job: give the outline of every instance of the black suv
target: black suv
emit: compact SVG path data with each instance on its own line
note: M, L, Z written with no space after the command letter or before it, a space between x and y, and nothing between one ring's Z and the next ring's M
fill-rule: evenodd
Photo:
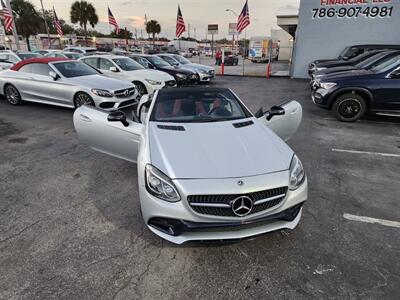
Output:
M341 121L350 122L360 119L367 111L388 113L400 115L400 54L395 56L368 70L363 69L336 74L327 75L316 81L316 87L312 92L312 99L315 104L323 108L332 109L337 119Z
M396 50L400 50L400 45L392 45L372 44L368 44L366 45L355 45L347 47L341 52L337 58L333 59L322 59L316 60L310 63L309 66L309 74L313 73L315 70L317 64L323 63L331 61L339 61L337 60L344 61L349 60L366 52L374 50L388 50L392 49Z

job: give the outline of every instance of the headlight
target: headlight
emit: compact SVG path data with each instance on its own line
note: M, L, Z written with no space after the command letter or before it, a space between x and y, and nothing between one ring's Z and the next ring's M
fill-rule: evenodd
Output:
M113 97L113 94L110 92L106 90L100 89L94 89L90 90L96 95L102 97Z
M149 84L154 85L161 85L162 83L162 82L149 79L145 79Z
M328 90L336 86L338 84L331 82L325 82L320 84L321 88Z
M176 76L181 79L185 79L188 77L186 75L179 73L177 73Z
M199 70L199 73L203 74L208 75L208 71L206 70Z
M148 164L145 169L146 188L149 193L163 200L171 202L176 202L180 200L180 196L178 192L170 178L164 174L152 165Z
M290 178L289 189L292 190L296 190L304 181L306 176L301 162L296 155L294 155L291 162L290 167Z

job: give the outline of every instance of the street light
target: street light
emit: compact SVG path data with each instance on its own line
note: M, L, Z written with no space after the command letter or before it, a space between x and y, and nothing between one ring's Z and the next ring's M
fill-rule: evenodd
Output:
M228 8L224 11L229 12L231 12L233 14L237 17L239 16L239 14L233 10Z

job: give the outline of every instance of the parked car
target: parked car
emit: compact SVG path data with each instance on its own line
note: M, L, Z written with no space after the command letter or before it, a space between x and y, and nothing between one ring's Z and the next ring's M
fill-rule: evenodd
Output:
M309 66L309 74L313 73L317 64L333 61L343 60L345 61L351 59L364 53L367 52L374 50L389 50L391 49L400 50L400 45L394 45L374 44L369 44L365 45L355 45L347 47L341 52L337 58L333 59L322 59L316 60L310 63Z
M0 52L0 70L6 70L10 68L15 64L23 60L33 58L38 58L43 56L39 53L27 52L18 51L20 52L14 52L10 50L8 50Z
M160 57L172 66L176 66L181 68L190 70L196 72L198 80L198 82L209 82L213 79L215 78L215 73L214 68L207 66L199 64L193 63L187 59L182 56L175 54L168 54L164 53L162 54L158 54L159 58Z
M133 59L137 62L143 66L148 69L154 69L158 70L163 71L173 76L178 85L189 84L195 83L197 80L197 74L193 71L176 67L173 67L165 61L159 57L155 55L146 55L130 54L129 57Z
M314 69L311 69L309 74L312 76L315 72L318 72L325 69L330 68L346 66L353 66L373 56L378 53L383 52L383 50L372 50L374 51L369 51L357 56L352 58L348 60L342 60L323 62L319 63L315 65Z
M50 52L44 56L46 57L50 57L63 58L76 59L76 60L82 57L83 56L81 53L71 52L67 52L59 50L58 51L54 51Z
M84 54L93 52L97 52L98 50L96 48L90 47L72 46L68 46L64 48L65 53L66 52L74 52Z
M372 56L354 65L341 66L337 67L328 68L315 72L312 76L312 81L320 78L326 75L337 73L350 71L364 69L369 69L391 58L400 54L400 50L391 50L387 51L379 52Z
M250 112L231 90L224 88L182 88L178 89L163 89L156 92L152 98L144 95L138 107L139 123L128 120L122 111L106 112L85 106L78 108L74 114L74 126L81 140L96 150L132 162L137 162L139 195L144 222L153 233L171 242L179 244L194 240L225 240L249 237L281 229L294 229L301 218L303 204L307 199L307 179L302 164L299 159L284 141L294 135L301 121L302 109L298 102L292 101L280 107L274 107L265 113L259 112L257 117Z
M231 51L224 51L224 65L227 66L231 66L238 65L238 57ZM221 60L216 64L221 65L222 61Z
M172 87L176 86L176 81L172 76L164 72L150 69L146 69L141 65L129 57L124 56L108 55L95 56L84 57L80 60L101 71L105 75L112 78L128 81L133 83L137 87L138 91L141 95L148 94L153 94L155 91L164 87Z
M385 113L398 114L400 117L400 84L400 56L399 54L374 67L367 70L363 69L348 72L338 75L336 74L326 75L316 82L316 87L312 93L312 99L315 104L323 108L332 109L337 119L341 121L352 122L362 118L367 111Z
M25 101L36 102L67 107L78 107L84 104L98 107L103 109L108 110L130 106L136 103L139 95L134 85L125 81L103 77L100 72L82 62L78 61L61 58L39 58L25 60L18 63L10 69L0 73L0 91L5 97L8 102L13 105L18 105Z

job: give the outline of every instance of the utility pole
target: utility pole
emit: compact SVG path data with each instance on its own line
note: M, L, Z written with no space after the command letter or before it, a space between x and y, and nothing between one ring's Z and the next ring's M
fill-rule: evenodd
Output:
M196 28L194 28L194 39L196 39Z
M48 25L45 18L45 12L43 4L43 2L44 1L40 0L41 4L42 11L43 15L44 23L45 23L45 27L47 34L49 43L49 47L51 50L51 41Z
M188 38L190 38L190 24L188 24Z
M20 50L19 38L18 35L15 23L14 16L13 18L13 27L12 32L13 30L13 36L16 44L17 50ZM11 13L12 15L12 8L11 10L10 0L6 0L6 4L8 8L8 9Z

